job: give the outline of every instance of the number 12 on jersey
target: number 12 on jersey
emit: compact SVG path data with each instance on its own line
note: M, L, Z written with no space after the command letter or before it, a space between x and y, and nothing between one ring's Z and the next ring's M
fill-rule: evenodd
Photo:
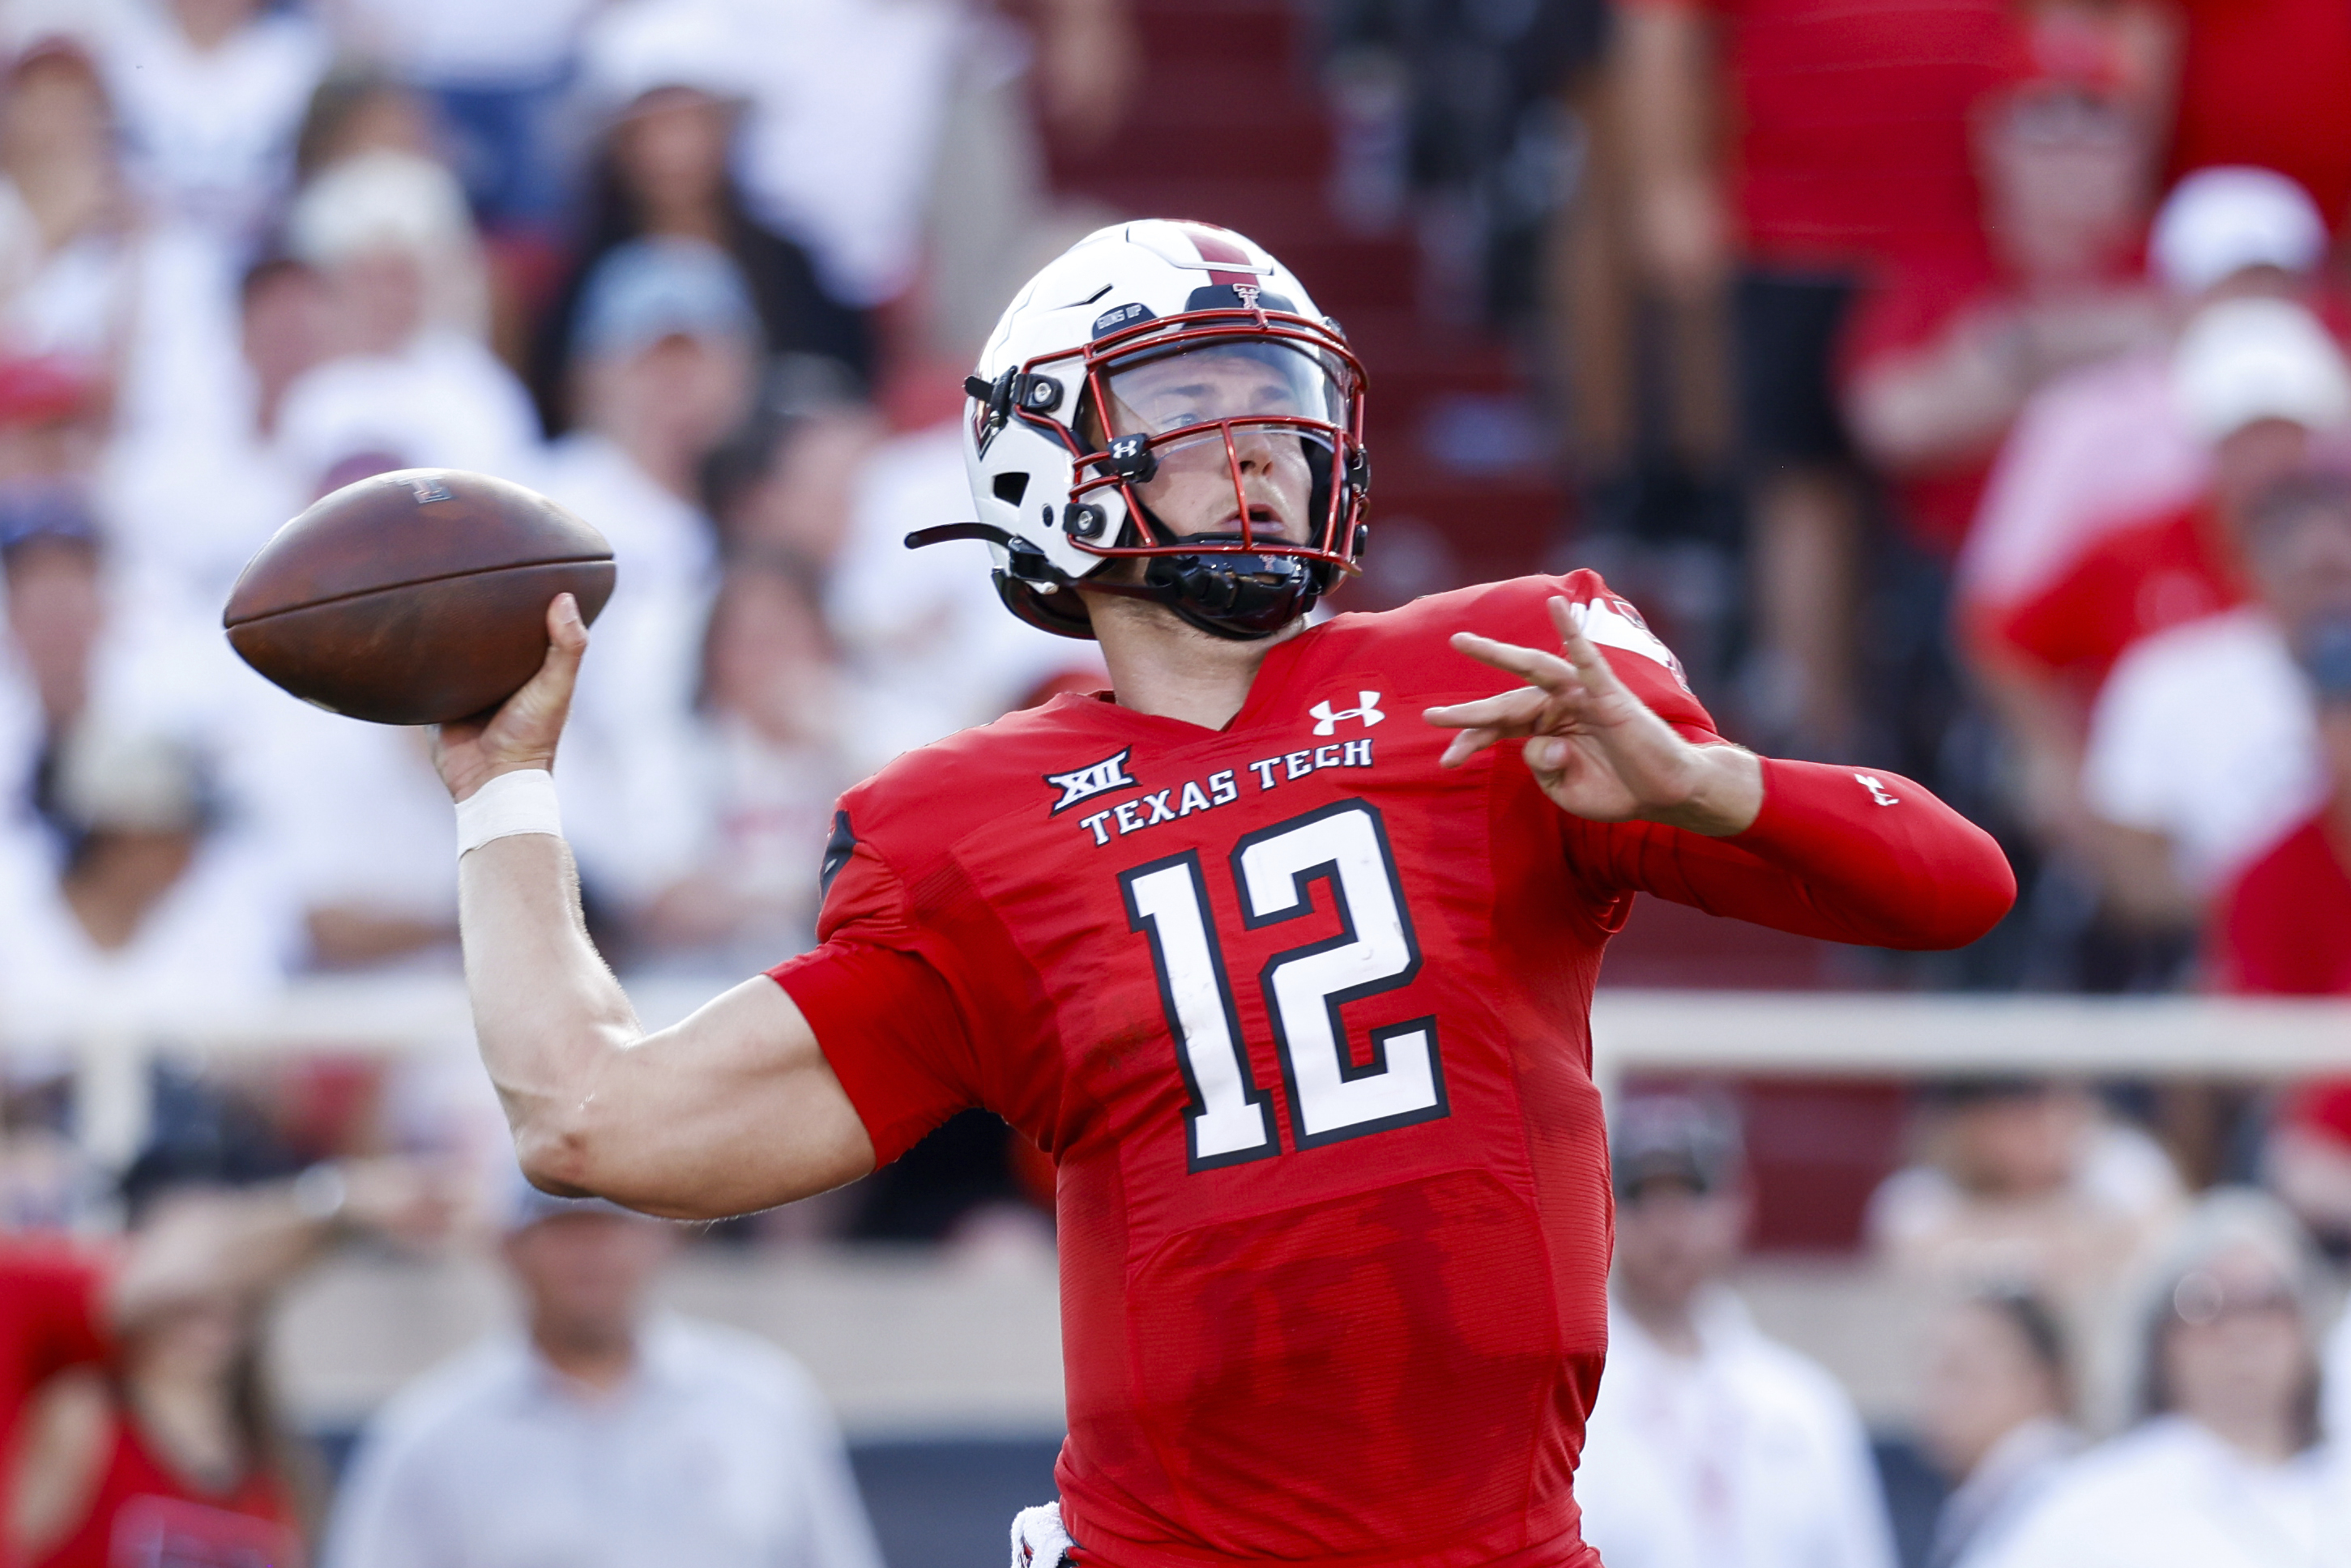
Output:
M1370 1029L1366 1061L1358 1063L1346 1037L1343 1006L1406 986L1423 961L1381 816L1368 802L1350 799L1245 836L1231 853L1231 867L1246 928L1255 929L1310 915L1318 881L1327 886L1342 929L1335 936L1273 954L1259 976L1274 1034L1294 1147L1300 1149L1441 1117L1448 1114L1433 1015ZM1124 871L1119 877L1132 929L1148 935L1161 996L1190 1104L1186 1117L1189 1169L1213 1168L1279 1154L1270 1092L1254 1082L1196 849Z

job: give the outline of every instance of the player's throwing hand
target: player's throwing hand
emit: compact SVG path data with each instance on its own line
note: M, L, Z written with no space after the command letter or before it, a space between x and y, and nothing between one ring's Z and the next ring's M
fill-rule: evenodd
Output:
M434 762L454 799L463 801L495 776L520 769L551 769L588 639L588 630L573 596L564 592L549 602L547 618L549 647L539 671L486 719L472 719L438 726L433 742Z
M1489 698L1426 710L1428 722L1458 731L1440 761L1452 768L1502 739L1525 739L1525 761L1547 796L1572 815L1596 821L1652 820L1717 836L1736 834L1751 825L1762 804L1761 767L1753 754L1733 746L1697 746L1683 739L1629 690L1583 630L1576 609L1565 598L1552 597L1547 605L1565 657L1467 632L1454 633L1451 646L1472 658L1525 679L1527 686Z

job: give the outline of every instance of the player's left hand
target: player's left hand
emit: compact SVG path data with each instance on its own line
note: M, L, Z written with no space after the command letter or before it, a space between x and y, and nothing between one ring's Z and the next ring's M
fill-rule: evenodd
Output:
M1458 731L1439 761L1452 768L1501 740L1523 738L1525 761L1547 797L1572 815L1597 821L1650 820L1712 836L1736 835L1752 824L1763 802L1761 763L1753 754L1733 745L1695 745L1679 735L1629 690L1582 628L1576 610L1564 597L1553 597L1547 607L1562 642L1559 655L1461 631L1450 639L1456 649L1528 681L1527 686L1489 698L1426 710L1425 718L1433 724Z

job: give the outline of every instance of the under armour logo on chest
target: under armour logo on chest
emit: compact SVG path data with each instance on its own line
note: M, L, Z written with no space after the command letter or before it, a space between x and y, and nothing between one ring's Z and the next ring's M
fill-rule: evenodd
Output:
M1855 773L1853 776L1867 790L1875 803L1885 807L1899 804L1899 799L1888 792L1880 779L1870 774Z
M1312 733L1318 736L1333 735L1339 722L1349 719L1360 719L1367 728L1381 722L1385 716L1376 704L1381 693L1374 691L1360 691L1358 694L1358 707L1335 711L1328 700L1318 702L1308 711L1317 722Z

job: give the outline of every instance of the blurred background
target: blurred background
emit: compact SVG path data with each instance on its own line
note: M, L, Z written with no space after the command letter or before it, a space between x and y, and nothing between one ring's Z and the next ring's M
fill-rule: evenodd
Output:
M907 531L965 517L960 381L1012 289L1072 240L1122 216L1195 217L1243 230L1296 270L1365 362L1377 478L1368 564L1332 607L1371 610L1485 578L1593 566L1644 608L1728 733L1759 748L1925 782L2001 839L2023 888L2001 929L1952 955L1844 950L1646 900L1611 951L1594 1029L1618 1134L1619 1325L1583 1494L1612 1567L2084 1563L2315 1564L2351 1538L2325 1408L2351 1417L2351 1332L2335 1326L2351 1241L2351 9L2325 0L0 0L0 1380L8 1522L0 1564L774 1563L909 1568L992 1561L1013 1508L1049 1498L1061 1411L1050 1164L990 1116L962 1116L873 1179L765 1216L689 1229L532 1199L471 1050L454 936L454 826L420 734L340 722L269 690L226 649L218 610L246 558L311 499L378 471L477 468L545 490L604 531L620 561L559 770L591 927L654 1024L809 944L833 796L900 751L1103 677L1091 647L1029 631L998 607L977 543L904 553Z

